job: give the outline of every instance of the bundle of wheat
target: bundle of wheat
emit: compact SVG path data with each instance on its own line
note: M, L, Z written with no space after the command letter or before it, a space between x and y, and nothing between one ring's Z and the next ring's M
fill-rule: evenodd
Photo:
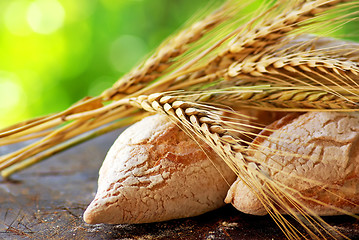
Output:
M122 78L99 96L86 98L62 112L24 122L2 130L0 134L0 144L2 145L39 137L43 138L21 149L0 158L0 171L6 177L51 155L95 136L135 122L152 113L165 114L190 135L194 135L210 146L231 168L248 188L253 191L265 209L284 231L287 237L292 239L303 237L281 214L286 213L302 224L311 235L322 234L319 228L329 237L339 236L313 211L302 203L300 199L293 194L294 189L269 176L261 167L264 163L254 157L253 151L263 151L250 140L256 137L267 138L273 137L246 130L246 128L262 129L266 126L258 126L233 120L238 113L234 109L242 108L275 111L293 112L324 111L358 111L359 85L359 44L311 34L315 33L323 35L327 34L337 27L355 19L359 2L342 0L316 0L270 1L255 11L253 18L241 16L241 10L246 7L238 1L231 0L202 20L193 24L164 43L149 59ZM299 155L300 153L276 150L276 154L286 156ZM227 117L223 117L223 112L231 114ZM343 210L342 213L352 214Z

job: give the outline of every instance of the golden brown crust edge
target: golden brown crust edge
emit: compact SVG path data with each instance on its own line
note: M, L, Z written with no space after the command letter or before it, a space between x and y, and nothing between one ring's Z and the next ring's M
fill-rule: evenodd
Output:
M257 137L256 141L260 146L261 151L256 151L253 155L274 180L279 181L299 191L305 198L300 197L297 193L293 195L317 215L333 215L344 214L337 209L342 209L354 213L359 213L359 193L359 117L358 113L311 112L301 115L290 115L268 126L262 133L270 138ZM265 215L266 211L252 191L243 183L238 180L231 187L225 201L232 204L242 212L259 215ZM283 151L300 154L305 157L285 156L275 153L279 151ZM324 204L319 204L314 201L319 201ZM272 131L267 129L277 130Z
M110 150L100 170L97 195L84 213L84 220L88 223L107 223L111 224L132 223L143 223L163 221L171 219L195 216L220 207L224 205L223 200L230 186L234 181L236 176L227 166L208 146L201 144L202 148L173 123L169 121L166 116L155 115L146 118L130 127L119 137Z

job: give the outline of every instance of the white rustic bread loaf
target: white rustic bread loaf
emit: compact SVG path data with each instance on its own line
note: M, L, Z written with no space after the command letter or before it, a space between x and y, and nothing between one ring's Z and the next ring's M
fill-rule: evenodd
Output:
M254 143L259 144L261 151L256 151L253 155L258 161L263 163L262 167L272 179L277 180L297 190L305 196L335 207L357 213L359 213L359 114L353 113L310 112L302 115L289 115L268 126L262 134L271 138L257 137ZM267 214L265 210L253 192L238 179L231 187L226 198L226 202L231 203L242 212L259 215ZM302 199L297 193L296 197L317 214L322 215L333 215L342 213L327 206ZM286 151L308 157L302 157L291 155L282 156L278 151Z
M121 134L110 150L100 170L97 193L94 199L88 207L84 214L84 220L90 224L101 223L117 224L126 223L144 223L162 221L171 219L195 216L217 208L223 206L225 197L230 185L235 181L236 176L227 166L209 147L204 144L199 145L166 117L161 115L155 115L146 118L130 127Z

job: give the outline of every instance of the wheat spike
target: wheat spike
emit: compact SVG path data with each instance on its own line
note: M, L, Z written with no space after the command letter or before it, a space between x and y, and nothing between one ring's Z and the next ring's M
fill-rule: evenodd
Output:
M283 86L294 86L300 84L310 86L317 85L322 86L326 86L326 82L330 85L357 86L359 52L357 43L351 43L313 35L303 34L284 37L269 50L264 53L249 56L241 61L232 61L229 67L205 74L204 71L189 74L181 79L182 83L174 85L170 90L174 90L180 88L186 88L190 86L195 89L207 82L211 82L220 81L224 79L232 81L239 79L251 80L253 85L265 78L267 83L274 84L279 84ZM261 79L256 78L261 76Z
M329 26L335 28L337 23L343 24L357 13L349 14L344 12L359 6L358 1L334 0L316 0L270 1L254 13L254 17L245 24L239 25L248 18L240 16L240 1L228 0L221 8L202 20L192 25L164 43L151 57L98 96L84 99L62 112L20 123L0 131L0 145L41 137L38 141L7 155L0 157L0 172L6 177L46 157L106 131L133 123L151 113L164 113L181 126L183 130L202 139L216 151L258 197L266 209L289 239L307 238L304 234L297 230L282 214L287 213L300 223L312 238L336 237L336 233L320 218L294 197L298 192L270 178L257 161L252 158L247 146L256 145L249 140L259 135L245 129L249 128L259 130L263 127L248 123L248 118L239 115L230 109L241 107L273 111L312 111L316 110L341 111L358 111L359 89L359 45L307 34L310 30L317 29L325 25L325 18L338 11L344 15L330 19ZM235 116L223 118L223 112L234 114ZM85 136L80 135L97 128L101 128ZM277 154L296 154L278 151ZM239 123L237 117L242 119Z
M114 84L113 87L103 92L102 95L106 101L113 98L118 99L133 93L143 88L148 85L148 83L156 79L165 74L166 70L175 63L174 59L185 53L189 49L189 45L199 40L207 33L224 21L232 17L234 10L229 4L226 4L219 9L202 20L193 24L165 42L160 46L157 51L142 64L134 69Z
M298 192L270 178L268 173L262 171L261 164L247 154L246 146L242 144L243 141L225 129L229 128L226 121L222 121L220 115L223 109L220 109L216 112L213 107L195 102L182 100L174 96L167 96L163 93L146 96L141 96L137 98L128 99L128 103L135 106L140 107L150 112L166 114L174 121L184 127L191 133L200 138L216 151L238 175L240 179L254 191L270 215L282 226L284 231L289 239L297 239L304 236L294 228L288 227L288 221L280 214L284 212L293 216L308 232L314 236L315 232L321 234L320 229L324 230L325 234L322 237L326 235L333 237L336 234L342 235L329 227L320 217L315 215L314 212L307 208L298 200L293 195ZM296 214L291 206L304 216L313 230L309 228Z
M273 46L278 39L286 35L290 32L299 28L308 20L313 18L326 11L338 5L339 4L347 2L346 0L324 0L320 1L316 0L310 1L293 1L297 3L291 3L286 6L282 1L281 3L285 7L275 6L280 8L276 12L282 11L283 13L277 15L273 18L264 18L257 26L252 29L247 29L248 33L244 34L234 39L229 50L230 53L244 53L244 57L259 51L267 46Z
M182 55L189 50L191 45L197 42L210 33L214 28L227 20L229 21L240 9L235 7L229 2L200 21L196 22L176 35L170 38L160 46L156 52L146 61L115 83L113 87L104 91L101 95L93 98L86 98L75 104L63 112L36 119L9 127L0 131L0 137L3 137L21 132L41 124L57 119L53 126L63 123L64 116L99 108L103 107L103 102L123 97L136 92L148 86L150 82L164 74L169 67L178 64L178 57Z
M345 57L337 52L326 51L322 49L318 51L314 51L289 53L283 54L283 50L278 53L269 54L259 59L256 57L248 58L243 61L234 63L229 67L227 75L228 79L236 77L240 75L262 76L266 74L278 74L281 69L293 72L293 73L302 71L309 72L315 72L316 70L324 74L330 74L331 72L338 75L345 76L345 72L355 75L359 75L359 70L358 63L344 58ZM296 69L292 70L292 68L300 68ZM352 84L356 83L352 80Z
M355 95L346 93L347 90L339 89L335 86L328 86L331 90L335 90L344 96L340 97L322 88L302 86L290 87L279 87L267 85L255 85L257 86L245 87L233 87L225 89L220 89L205 91L201 93L197 93L198 97L198 101L203 101L216 103L233 107L254 108L261 110L289 111L304 112L316 110L343 111L359 111L359 99L356 94L359 94L359 89L350 89Z
M310 1L292 1L275 5L271 11L265 12L254 20L260 21L252 28L253 20L246 24L250 27L245 28L230 41L228 45L211 60L199 71L197 71L197 76L203 71L202 75L210 74L221 70L230 66L235 61L241 61L249 56L255 56L257 58L265 53L265 48L276 48L279 39L286 36L291 32L303 26L305 21L314 18L324 12L346 1L330 0L332 1L325 0L321 1L315 0ZM280 7L280 5L284 5L284 7Z
M186 76L189 74L185 72L176 72L175 76L170 76L157 84L150 85L143 89L144 85L134 85L142 78L133 77L129 77L130 80L120 80L114 87L105 92L101 96L84 100L63 112L46 117L20 127L14 126L6 131L0 132L0 137L4 137L21 132L25 133L28 129L31 134L31 128L44 123L51 121L54 125L48 125L47 128L58 125L64 122L65 116L84 111L94 109L102 108L102 104L103 98L106 99L116 95L116 92L119 86L124 86L124 89L131 89L134 95L143 94L159 91L165 91L168 84L170 84L168 88L172 90L187 86L177 82L177 79L188 80L186 85L192 88L191 83L192 79L200 78L199 84L203 84L221 78L226 72L226 68L216 72L216 67L213 69L212 65L217 65L221 67L227 67L234 62L224 53L229 51L228 46L225 51L219 54L207 64L200 70L191 73L189 80ZM167 51L173 51L178 53L184 51L187 47L185 47L180 51L178 50L179 44L187 45L202 36L204 32L210 29L215 25L221 22L227 17L226 14L232 10L230 2L221 9L197 24L193 25L191 29L196 33L193 36L185 31L179 34L174 41L169 41L171 44L165 44ZM299 21L303 16L307 19L316 16L316 14L343 2L344 1L310 1L307 3L300 1L295 4L289 4L286 9L287 13L281 14L278 18L283 24L287 24L289 19L290 26L296 21L291 18L290 10L294 11L298 8L298 15L295 19ZM147 63L143 65L142 75L146 76L151 73L150 69L152 69L151 65L156 66L153 59L161 62L161 58L165 56L164 51L159 51L159 53L154 55ZM254 38L247 32L239 35L245 38ZM228 35L231 36L238 33L238 29ZM214 64L217 60L221 60L223 63ZM284 36L288 31L281 30ZM123 96L119 93L116 98ZM264 33L260 31L255 34L261 34ZM319 7L320 11L313 9ZM265 18L267 14L263 13L263 17ZM218 21L214 20L218 17ZM297 23L296 27L300 27ZM224 41L219 45L223 45ZM260 23L257 28L260 28ZM269 30L268 34L272 33ZM164 86L160 87L161 83ZM172 43L174 45L170 47ZM274 28L269 28L273 30ZM168 60L169 58L164 58Z
M290 45L298 39L303 38L301 34L290 36L298 30L303 30L316 27L320 28L320 21L315 19L325 15L326 11L341 5L344 9L358 6L356 2L351 2L342 4L349 1L313 1L294 1L282 3L283 7L277 5L268 11L261 14L253 20L247 23L247 27L242 27L233 32L234 37L226 46L218 47L223 50L217 51L213 57L207 55L208 61L203 65L195 66L192 71L186 75L181 77L180 81L184 81L183 86L187 86L186 82L195 82L202 83L209 79L212 81L227 77L235 72L228 74L227 68L233 65L241 65L248 61L246 74L254 75L260 71L249 72L253 65L257 66L261 69L266 66L266 60L271 61L270 57L283 57L291 54L280 49L283 48L291 49L286 44ZM302 47L302 49L292 47L292 50L298 53L303 52L303 55L309 49L303 49L303 46L314 45L321 45L325 40L319 39L319 43L313 44L315 37L304 35L304 39L295 45ZM349 60L358 59L358 55L357 46L354 45L352 51L342 46L337 46L336 50L342 49L342 53L347 55L354 54ZM347 16L341 16L337 21L343 21ZM265 60L258 64L256 62L263 57ZM279 55L273 56L275 51ZM322 47L320 51L326 51Z
M352 61L353 56L348 56L348 48L345 51L337 49L311 49L303 51L299 51L295 48L296 52L291 52L292 48L288 49L282 49L278 52L266 55L260 58L256 57L248 58L240 62L232 64L225 76L226 79L244 78L248 78L248 75L256 77L263 77L272 80L286 78L287 85L292 84L290 85L304 84L308 86L319 86L324 88L328 91L342 97L344 96L333 89L330 85L338 87L346 91L351 94L356 95L350 88L358 87L359 73L359 69L358 62Z

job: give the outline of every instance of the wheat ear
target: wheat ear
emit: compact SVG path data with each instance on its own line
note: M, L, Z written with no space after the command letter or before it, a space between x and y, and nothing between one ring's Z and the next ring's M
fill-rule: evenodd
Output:
M256 37L252 36L249 32L240 35L244 38L249 39L262 39L266 36L270 36L279 31L283 36L289 32L285 30L286 24L291 26L298 27L297 21L302 21L303 18L308 19L345 1L321 1L317 0L307 2L299 1L299 3L286 5L286 14L281 14L276 18L275 25L271 26L266 26L266 21L272 22L272 20L264 20L258 25L257 30L253 30ZM169 44L164 44L169 52L174 52L167 56L164 51L159 50L159 54L154 54L152 58L137 70L143 69L139 76L146 76L151 73L152 66L158 66L162 58L167 59L162 61L167 62L171 59L167 57L173 54L182 52L186 49L188 44L199 38L208 30L225 19L225 14L228 13L231 5L231 1L220 10L211 15L201 22L192 26L191 31L184 31L175 37L176 41L171 41L175 43L171 48ZM60 120L65 116L75 112L84 111L83 109L96 109L102 107L102 98L108 98L115 94L117 86L126 86L122 89L132 88L131 92L135 92L144 87L140 84L134 86L133 83L137 83L142 78L130 77L131 75L135 76L136 74L128 74L130 80L120 80L115 86L108 91L105 91L102 96L85 100L63 112L49 116L49 117L32 122L21 127L14 126L6 131L0 132L0 138L23 131L52 120L57 119L57 125L65 122ZM200 70L190 75L192 79L200 76L208 82L221 77L226 72L222 70L218 73L213 75L211 72L216 72L216 68L210 67L215 65L228 67L232 62L228 60L234 56L225 54L231 52L231 47L217 55L214 59L204 66L205 71ZM261 24L265 25L266 31L263 30L259 31ZM182 49L180 46L181 44L187 46ZM276 28L282 24L280 31ZM172 86L169 89L179 89L177 88ZM269 14L263 14L264 19ZM236 29L233 34L239 32ZM147 91L151 92L151 88ZM267 35L262 35L266 32ZM178 50L179 47L183 50ZM234 41L230 46L236 42Z
M308 111L318 109L322 109L342 111L359 111L358 106L358 97L350 94L346 96L344 91L344 98L332 94L323 89L311 88L303 86L291 87L274 87L266 85L262 86L241 87L219 88L207 91L187 92L171 92L168 97L174 97L178 99L189 100L200 103L201 102L217 103L221 105L232 106L237 108L242 106L246 108L250 107L265 110L300 111ZM80 113L75 113L64 117L59 120L66 121L77 120L69 125L49 133L45 138L13 153L0 157L0 171L25 159L33 156L47 149L78 135L83 132L101 126L114 120L122 116L128 116L135 112L134 108L126 110L124 105L127 104L128 99L122 99L101 108ZM130 122L123 121L122 127ZM139 118L133 118L132 122ZM38 157L36 161L43 158ZM339 93L342 89L337 90ZM242 81L239 85L243 85ZM69 146L73 146L72 142ZM335 87L330 88L335 90Z
M309 86L319 86L324 88L328 91L341 96L343 96L334 90L331 86L340 88L354 95L356 94L350 88L358 87L359 73L359 67L358 62L352 61L346 56L348 49L344 52L331 49L318 49L320 50L298 51L292 53L282 50L276 53L269 54L259 59L256 57L248 58L243 61L232 64L229 68L225 76L226 79L232 79L253 77L261 77L266 78L273 82L277 81L285 85L292 85L303 84ZM282 79L286 79L284 84Z
M0 132L0 138L13 138L25 139L30 135L36 131L42 131L67 122L76 118L68 116L78 116L78 119L83 118L76 123L72 123L71 127L66 127L52 132L45 138L47 142L52 138L58 142L58 139L65 140L70 139L63 136L75 136L84 132L100 124L105 124L116 118L107 111L124 111L124 109L120 110L109 109L108 105L103 107L103 96L99 96L92 98L87 98L74 105L65 111L19 125L16 125ZM267 19L269 15L278 13L274 8L260 15L258 19L263 19L253 29L260 29L260 25L264 24L265 28L270 30L267 35L263 35L264 31L253 31L259 36L253 40L261 39L265 36L273 34L276 28L279 23L288 24L295 27L301 26L297 21L310 18L343 2L344 1L323 1L317 0L308 2L300 1L286 4L286 13L280 15L273 26L268 26L264 23L272 21ZM226 14L232 11L237 12L231 6L238 7L230 0L224 7L193 27L189 32L184 31L174 38L179 41L179 45L183 44L186 45L181 51L174 50L174 52L180 52L186 50L193 41L199 38L215 25L227 18ZM180 71L175 71L174 77L170 74L169 78L161 79L157 83L144 87L140 83L140 88L134 86L137 90L130 96L135 96L142 93L146 94L158 91L166 91L168 86L171 90L179 88L177 79L188 75L192 70ZM219 59L223 60L219 67L225 67L220 74L215 75L217 79L222 77L229 65L233 63L233 60L228 61L229 57L225 54L218 54L213 60L203 66L207 67L210 66ZM220 49L223 44L227 42L234 33L246 39L251 39L254 37L247 31L244 35L237 30L244 27L240 27L230 33L227 38L219 43L216 47ZM204 85L208 82L214 80L208 77L211 73L207 74L207 70L212 72L211 68L207 68L200 70L199 76L206 79L206 83L202 81L200 85ZM167 55L162 51L159 55L155 54L153 58L161 62L161 57ZM149 63L145 65L143 74L148 75L152 71L146 72L151 68ZM232 41L229 47L226 47L224 52L230 52L230 48L235 42ZM283 36L289 32L283 29L279 31ZM69 133L72 128L76 129L76 135ZM177 49L176 44L173 47L166 50L171 52L173 49ZM196 70L192 75L198 78ZM126 115L120 114L117 119ZM191 83L186 87L191 89ZM193 30L195 34L192 37L191 33ZM132 89L131 84L126 86ZM167 61L171 61L171 59L166 57ZM111 97L117 94L113 95L104 95ZM295 13L290 14L291 10ZM107 115L108 119L103 118ZM87 130L84 126L88 126Z
M35 119L11 126L0 131L0 138L21 132L46 123L52 121L53 125L46 127L48 128L62 124L64 116L95 109L102 108L103 102L115 98L117 99L133 93L147 86L149 82L163 75L168 68L174 64L178 64L178 57L190 49L191 44L195 43L205 36L217 26L231 18L240 10L235 8L233 4L229 1L220 8L202 20L198 21L169 39L159 47L157 51L146 61L115 83L113 87L105 91L99 96L92 98L88 97L75 104L64 111L44 117ZM35 129L37 131L46 129Z
M315 19L322 15L327 11L342 5L344 9L359 5L356 3L342 4L349 1L341 0L313 0L309 1L281 1L269 10L257 16L252 20L232 32L233 37L224 42L219 46L217 51L212 51L206 58L205 64L201 61L194 65L191 72L181 77L179 80L182 81L184 86L189 85L184 82L194 82L202 83L209 79L212 81L220 79L226 75L228 67L236 63L240 63L247 58L255 61L263 56L266 56L281 48L286 42L285 37L289 36L295 30L308 28L316 23Z
M34 136L45 136L37 142L0 158L0 171L5 169L6 176L22 166L23 160L30 158L29 164L39 161L43 157L63 149L84 139L78 139L71 143L56 147L59 143L63 143L85 132L115 121L119 121L117 127L136 121L146 114L141 108L154 113L160 112L166 114L193 135L202 139L212 147L256 194L269 213L281 228L289 239L306 238L282 216L282 212L290 214L315 238L325 237L320 232L321 227L326 234L334 238L329 226L318 217L310 217L313 212L295 198L296 191L270 178L261 168L261 164L250 157L245 146L246 142L233 133L237 132L241 133L241 128L234 128L230 122L221 120L219 111L224 111L229 109L217 108L193 100L206 101L205 97L214 98L206 100L222 104L230 99L248 104L251 108L264 108L270 110L286 109L293 106L304 106L308 108L357 108L357 66L359 55L357 49L346 47L342 50L327 48L314 52L309 41L300 41L293 44L297 39L288 35L322 24L325 12L337 6L349 7L358 6L357 2L347 3L343 0L302 0L288 1L280 0L275 6L261 13L246 25L233 27L238 20L230 14L238 10L230 8L235 1L229 1L228 5L196 25L191 27L163 45L149 60L119 81L110 89L97 97L85 99L79 103L60 113L29 121L6 129L0 132L0 137L3 142L14 142L16 138L23 139ZM211 92L194 96L188 93L181 93L184 97L161 93L148 96L136 97L141 94L163 91L183 89L208 89L208 84L217 89L226 77L229 85L236 86L237 78L247 78L249 85L258 85L259 81L272 85L267 89L261 89L250 92L234 92L219 100L215 99L227 90L218 89L216 93ZM220 35L202 49L200 41L205 36L210 37L222 30L222 25L226 34ZM36 135L31 135L35 132L47 130L64 123L69 123L60 128ZM107 105L103 104L105 100L115 100ZM285 99L291 102L290 106L285 104ZM314 236L314 232L319 233L319 237ZM195 53L199 53L198 57L193 57ZM309 222L309 228L304 222ZM295 89L296 85L302 89Z
M230 46L229 53L241 53L243 54L242 58L251 54L256 53L268 46L276 45L276 41L282 37L288 35L288 33L293 31L303 26L305 22L316 17L332 8L349 1L347 0L312 0L308 1L296 1L285 4L281 2L284 6L282 8L279 6L272 12L263 18L256 26L251 29L249 28L245 34L240 35L234 39L232 44ZM273 17L272 13L276 14L274 18ZM279 12L283 13L278 14Z
M339 111L343 111L347 112L352 111L359 111L359 88L354 89L344 90L335 86L326 86L332 90L334 90L341 95L340 97L330 92L328 92L326 88L302 86L285 87L266 85L257 85L246 87L242 86L236 87L235 86L223 89L219 88L211 90L193 93L198 96L198 101L216 103L236 108L240 107L247 108L252 108L260 110L300 112L305 112L318 110Z
M86 98L62 112L24 122L7 128L0 131L0 145L8 144L39 137L43 138L23 148L0 158L0 169L4 169L12 165L20 163L20 166L13 169L22 169L26 164L22 166L20 162L50 148L49 152L57 152L82 141L80 137L68 144L63 144L62 147L55 147L56 145L96 128L124 117L132 117L132 122L120 120L119 124L112 124L115 126L123 126L135 122L137 118L132 113L135 109L129 110L122 106L118 108L115 107L110 109L103 104L104 101L109 99L120 98L143 88L151 81L163 74L173 64L178 64L178 57L188 51L193 44L197 42L206 35L214 28L232 17L239 9L234 7L233 3L229 2L224 4L221 8L202 20L192 25L164 43L152 57L139 67L127 75L114 85L114 87L106 91L100 96L93 98ZM81 119L77 119L72 123L54 131L53 128L74 119L67 116L79 115ZM37 162L49 154L40 154L35 161L27 161L28 163L33 162ZM82 112L89 112L95 112L91 116L87 115L84 118Z
M336 234L343 236L339 232L335 231L310 209L305 206L292 195L297 191L270 178L267 173L262 170L259 163L254 159L247 155L245 146L241 144L242 140L233 135L228 131L225 122L221 121L220 112L224 109L219 109L218 113L214 112L212 107L207 107L195 102L178 100L175 96L167 96L162 93L128 99L129 104L139 107L151 112L165 114L177 123L183 126L194 135L200 138L210 146L218 155L222 157L243 182L253 191L269 213L282 229L289 239L296 239L305 237L282 216L282 212L289 214L301 224L305 228L307 232L313 236L317 233L323 237L326 235L330 236L334 238ZM296 209L305 218L308 223L304 223L300 217L296 214L292 208ZM324 236L321 231L325 232Z
M114 84L113 87L107 90L102 93L104 100L114 99L118 99L122 97L127 96L143 88L148 85L148 83L158 78L164 74L169 67L176 63L175 59L186 52L190 47L191 44L199 40L210 31L223 22L231 18L231 16L239 9L234 9L229 3L225 3L222 7L200 21L195 23L183 30L160 45L157 51L143 63L127 74Z

